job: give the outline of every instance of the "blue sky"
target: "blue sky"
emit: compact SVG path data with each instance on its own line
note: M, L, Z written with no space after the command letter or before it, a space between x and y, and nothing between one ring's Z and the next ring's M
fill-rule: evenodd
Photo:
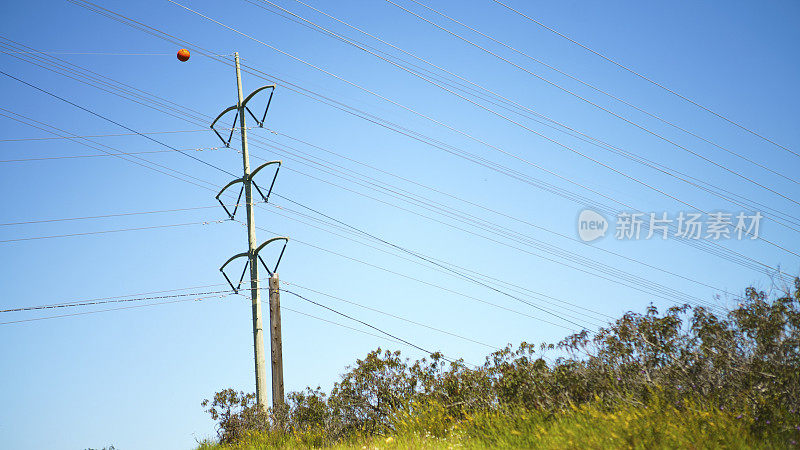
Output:
M670 240L617 241L612 235L586 245L577 240L577 214L588 205L535 187L297 93L279 82L264 129L251 129L253 166L271 158L284 161L270 206L257 209L258 239L287 234L291 239L279 271L285 287L424 347L479 363L491 348L398 320L302 288L310 288L499 347L513 342L556 342L575 326L494 290L443 273L413 257L369 239L355 238L380 250L329 233L332 228L295 215L292 210L320 219L295 201L396 244L566 302L532 296L525 299L586 325L648 305L669 306L663 286L723 307L749 284L768 289L775 274L749 268ZM10 160L102 154L72 139L40 139L54 135L9 118L17 113L80 136L131 132L8 77L0 77L0 184L3 194L0 240L192 223L196 225L0 243L0 310L129 295L133 298L224 290L218 266L247 246L245 230L214 206L214 192L232 177L173 151L137 155L207 189L115 157L87 157L24 161ZM189 448L215 431L199 402L225 387L254 390L249 299L215 294L215 298L2 325L0 440L5 448ZM679 145L664 141L426 23L387 2L313 2L309 4L565 125L758 203L787 218L788 227L765 219L760 234L789 252L763 241L724 241L725 247L791 275L800 272L796 235L798 157L676 97L487 0L429 3L435 8L542 61L786 176L782 178L620 103L405 0L397 2L517 64ZM256 69L595 202L676 216L690 208L370 55L250 3L185 0L180 3L333 74L338 79L166 1L140 2L106 1L99 5L221 55L239 51L248 69ZM797 3L526 2L511 0L509 4L582 43L796 152L800 146L797 44ZM176 61L177 46L70 3L35 1L0 5L2 36L101 75L174 102L176 118L134 102L119 86L103 91L46 69L54 62L30 64L31 54L10 54L4 39L0 70L140 132L185 131L151 135L165 145L190 150L191 155L238 175L242 163L236 149L224 149L202 119L194 123L181 119L188 108L212 117L236 100L234 69L195 50L188 63ZM282 296L286 391L319 385L328 390L348 365L375 347L398 349L416 359L419 351L310 317L303 313L363 330L371 330L286 293ZM708 211L751 212L658 172L517 115L503 111L519 123L687 203ZM514 241L370 189L400 188L520 234ZM279 5L314 22L396 56L406 57L292 0L274 0ZM167 148L139 135L90 138L119 152L158 152ZM0 323L134 305L114 304L0 314ZM203 209L17 225L8 223L178 209ZM592 260L593 268L544 251L542 245ZM276 81L244 73L245 91ZM534 316L519 315L478 302L475 298ZM353 179L350 170L371 177L375 185ZM720 164L704 162L678 145ZM185 298L139 301L142 305ZM419 185L460 197L469 204ZM262 145L271 138L278 148Z

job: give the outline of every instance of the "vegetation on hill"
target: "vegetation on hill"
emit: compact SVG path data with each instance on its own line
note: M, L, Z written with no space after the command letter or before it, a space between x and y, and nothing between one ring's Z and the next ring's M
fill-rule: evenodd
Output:
M630 312L597 332L579 332L555 344L509 346L488 356L483 367L469 367L460 361L447 363L439 353L413 363L396 352L376 350L354 363L328 394L318 388L289 393L285 410L262 413L254 406L254 395L226 389L202 404L218 424L218 442L203 443L200 449L291 447L417 448L490 447L560 448L579 447L632 447L755 448L796 447L800 441L800 278L793 287L773 296L749 287L734 309L721 316L705 308L685 305L669 308L661 314L653 305L642 314ZM556 350L563 355L550 364L541 358L541 351Z

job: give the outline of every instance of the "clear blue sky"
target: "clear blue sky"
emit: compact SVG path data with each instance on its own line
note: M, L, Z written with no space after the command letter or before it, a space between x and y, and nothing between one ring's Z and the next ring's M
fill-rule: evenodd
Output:
M266 130L252 130L251 138L268 138L375 178L378 185L399 187L597 262L596 269L565 267L565 259L499 236L492 241L395 208L399 206L478 233L489 234L360 185L274 149L253 147L253 161L284 159L274 192L403 246L571 303L550 305L560 315L581 307L609 315L672 304L636 281L639 290L615 282L629 274L723 306L730 300L716 290L601 251L608 250L736 294L751 284L768 289L771 276L668 240L623 242L607 237L588 245L569 240L358 165L359 161L576 239L577 214L586 206L482 167L279 86L271 106ZM249 300L228 297L0 325L0 447L70 449L114 445L119 449L193 448L196 440L214 435L213 425L199 403L224 387L254 391ZM800 6L795 2L509 2L550 26L796 152L800 151L798 60ZM521 342L554 342L569 333L570 324L499 293L278 215L296 215L270 207L257 210L257 225L292 238L279 271L286 287L427 348L479 363L491 349L401 321L296 287L305 286L496 346ZM310 4L566 125L791 216L798 216L798 185L666 125L406 1L397 3L452 29L525 68L781 194L772 193L697 158L423 22L387 2L318 2ZM0 243L0 310L187 288L225 282L217 269L230 255L246 250L246 235L239 223L221 223ZM186 0L185 5L358 85L639 210L676 214L690 208L568 151L366 53L248 3ZM53 135L0 115L0 188L3 194L0 224L215 205L211 191L112 156L8 162L15 159L101 154L97 150L66 140L11 140ZM44 52L148 54L144 55L51 55L213 117L236 100L233 68L196 53L186 64L176 61L177 46L70 3L35 0L0 5L2 36ZM799 158L656 87L487 0L430 4L442 11L545 62L796 180ZM595 201L612 202L443 127L165 1L144 2L105 1L100 5L225 56L238 50L247 65ZM380 345L420 358L416 350L286 310L282 313L286 391L318 385L328 390L349 363ZM1 51L0 69L140 132L204 128L120 97L47 70ZM117 134L126 130L6 77L0 77L1 107L77 135ZM0 240L224 220L221 207L168 213L0 226ZM657 172L511 113L523 124L704 210L736 213L745 210ZM726 247L793 275L800 271L800 258L767 243L732 240ZM172 151L139 156L220 187L230 176ZM396 55L393 51L291 0L274 2L313 21ZM214 134L206 131L153 135L174 148L219 147ZM313 245L562 325L514 314L306 245ZM94 138L120 152L146 152L166 149L140 135ZM88 307L0 313L0 323L131 305L117 303ZM233 148L190 153L235 174L241 172L241 159ZM792 251L798 250L796 231L765 219L760 235ZM367 328L284 293L283 306L360 329ZM353 159L347 160L290 140L289 135ZM245 73L247 92L268 82ZM273 198L274 204L312 214L283 199ZM259 241L274 236L259 229ZM224 289L218 286L176 292ZM395 255L398 250L371 242Z

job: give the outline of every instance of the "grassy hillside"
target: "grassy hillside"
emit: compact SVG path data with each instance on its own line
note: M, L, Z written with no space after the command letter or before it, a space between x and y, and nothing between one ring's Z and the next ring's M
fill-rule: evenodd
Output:
M401 358L400 353L377 350L356 361L327 394L318 388L289 393L285 409L263 413L254 403L254 395L226 389L202 404L218 424L218 441L201 444L201 449L249 449L282 447L391 448L797 448L800 437L800 280L796 280L794 289L771 296L750 288L732 311L719 315L700 307L678 306L661 313L652 306L643 314L629 313L594 333L583 332L569 336L555 345L522 343L517 349L509 347L489 355L482 367L467 367L462 361L447 362L438 354L414 362ZM541 358L541 351L559 349L564 356L549 364Z
M611 410L595 404L588 404L555 414L539 413L522 410L483 412L458 420L448 416L443 408L431 405L416 414L404 414L393 418L390 429L376 435L356 434L330 446L336 449L354 449L429 448L433 449L478 448L666 448L729 449L783 448L792 445L775 436L756 436L750 431L753 425L752 421L720 409L693 404L675 406L660 402L654 405L630 404L622 405ZM201 445L200 450L224 449L306 448L323 445L326 441L320 430L308 430L294 434L278 434L266 432L251 433L235 443Z

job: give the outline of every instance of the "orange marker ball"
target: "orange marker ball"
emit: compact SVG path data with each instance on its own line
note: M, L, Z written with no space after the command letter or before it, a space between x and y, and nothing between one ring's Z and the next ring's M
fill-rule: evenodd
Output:
M186 49L180 49L177 53L177 58L182 62L183 62L187 61L190 57L190 52Z

